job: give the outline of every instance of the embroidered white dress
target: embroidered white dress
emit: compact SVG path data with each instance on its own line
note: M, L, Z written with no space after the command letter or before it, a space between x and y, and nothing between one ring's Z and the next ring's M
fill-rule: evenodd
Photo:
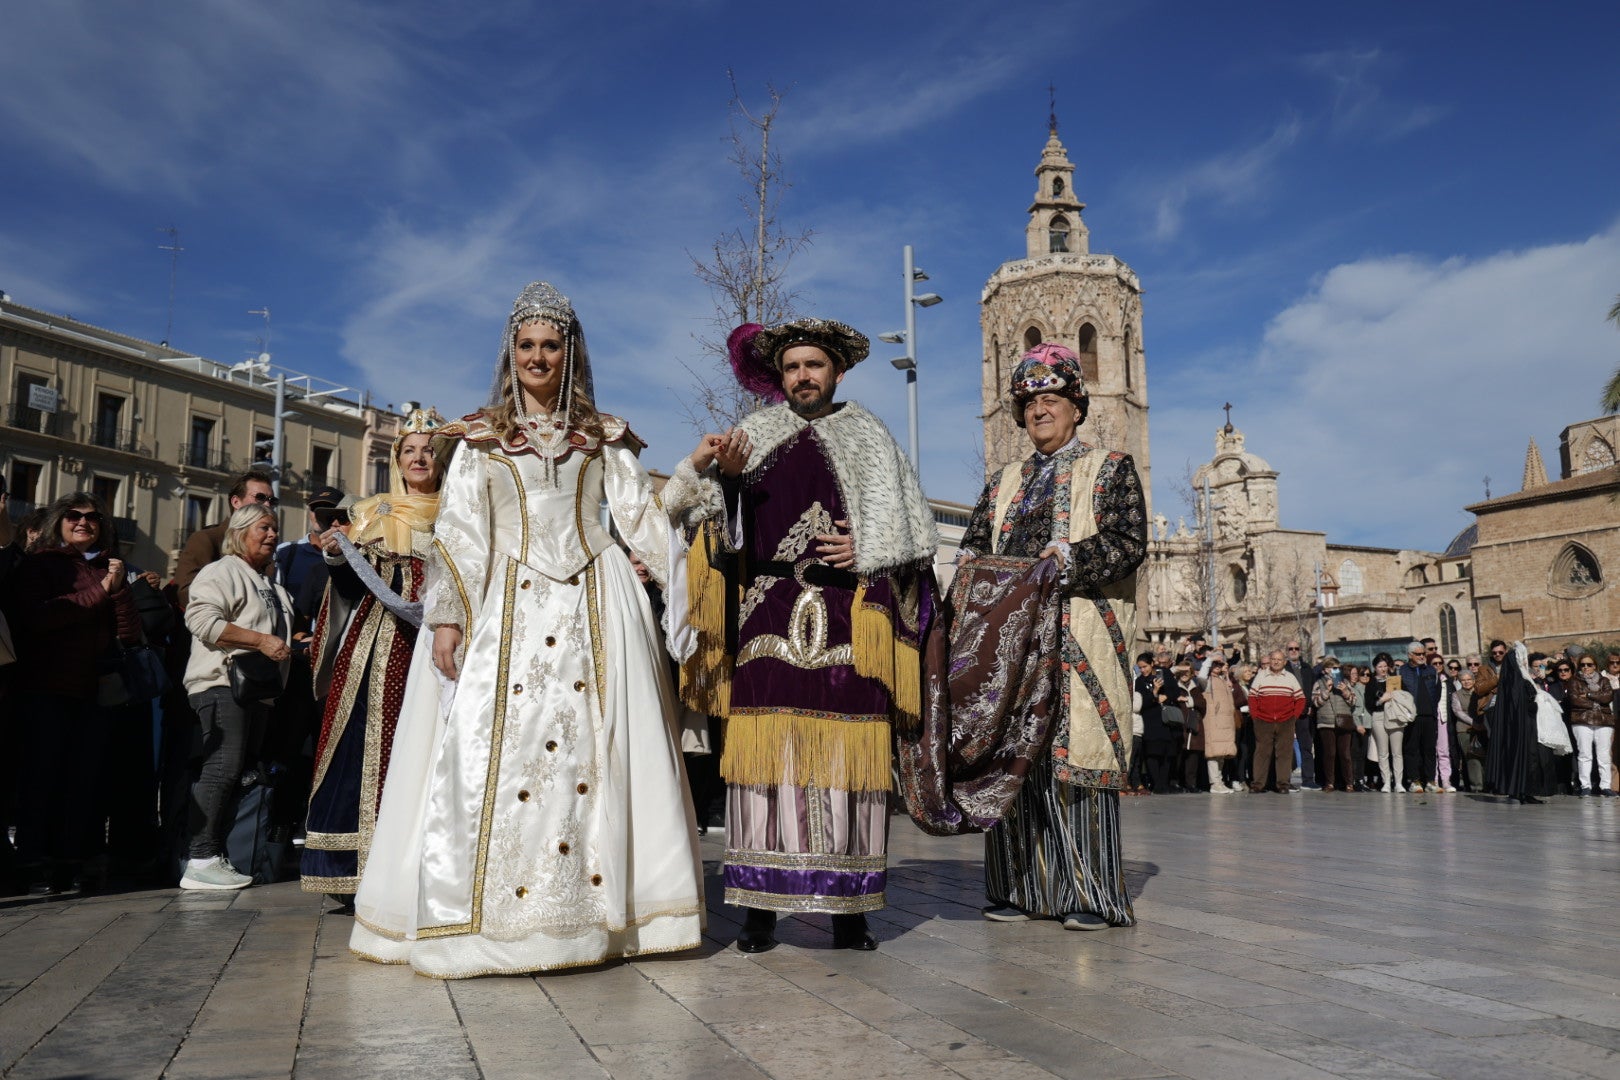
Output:
M365 877L358 892L351 950L370 960L410 964L423 975L446 978L570 968L619 957L686 949L698 945L703 925L702 875L693 812L678 745L676 699L653 609L628 560L599 519L604 498L619 534L662 584L667 580L668 526L624 421L604 416L605 441L581 440L555 466L554 484L541 456L498 439L480 419L471 418L448 468L435 533L434 586L425 624L464 627L464 653L450 706L438 719L439 685L419 648L406 694L397 753L417 758L422 781L404 781L396 755Z

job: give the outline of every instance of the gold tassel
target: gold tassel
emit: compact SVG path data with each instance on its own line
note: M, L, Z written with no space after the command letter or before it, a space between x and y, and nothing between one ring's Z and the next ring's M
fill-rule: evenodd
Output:
M710 528L706 525L699 528L687 555L689 621L697 636L697 646L692 656L681 666L680 691L682 701L690 708L708 715L725 717L729 710L733 659L725 650L725 631L728 596L725 574L713 566L710 557L713 541Z
M687 555L687 574L690 612L689 622L699 633L723 641L727 608L726 575L712 564L713 539L710 526L706 523L699 527Z
M920 716L921 688L920 649L897 637L888 611L877 605L865 605L865 582L856 589L851 616L854 667L858 674L879 681L889 693L901 730L914 730Z
M732 715L728 721L720 771L729 784L813 786L849 791L888 791L892 785L890 724L881 720L849 720L773 712Z

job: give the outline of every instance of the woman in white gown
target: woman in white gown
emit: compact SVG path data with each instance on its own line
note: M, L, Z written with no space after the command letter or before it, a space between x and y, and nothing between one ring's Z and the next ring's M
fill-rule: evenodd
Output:
M548 284L534 283L518 297L505 332L490 406L439 433L459 437L441 489L425 621L428 628L413 663L372 854L359 890L350 949L368 960L410 964L423 975L448 978L561 969L697 946L704 923L701 863L675 726L678 711L652 609L626 555L599 521L604 498L620 535L663 585L668 563L668 522L636 456L641 445L623 420L595 412L583 335L569 302ZM443 715L439 708L444 681L454 682Z

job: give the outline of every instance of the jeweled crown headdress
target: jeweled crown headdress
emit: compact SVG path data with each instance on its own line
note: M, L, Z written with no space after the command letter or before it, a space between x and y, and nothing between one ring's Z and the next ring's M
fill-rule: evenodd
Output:
M531 282L516 298L505 329L490 398L490 406L497 406L510 391L516 416L526 416L523 392L513 358L517 335L523 327L536 322L544 322L556 328L564 340L564 365L557 403L548 417L526 423L525 440L546 460L548 476L555 482L555 461L568 452L568 436L574 424L573 404L577 394L594 403L593 383L582 329L570 301L553 286L545 282Z

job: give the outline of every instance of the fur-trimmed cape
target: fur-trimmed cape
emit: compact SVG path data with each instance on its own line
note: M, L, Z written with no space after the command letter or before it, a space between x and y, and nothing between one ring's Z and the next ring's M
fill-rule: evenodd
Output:
M855 571L865 574L901 566L932 562L940 540L935 520L911 462L882 421L856 402L844 402L827 415L811 420L803 419L784 403L760 409L744 419L740 425L753 443L744 476L761 470L786 441L813 426L834 474L848 512L855 543Z

